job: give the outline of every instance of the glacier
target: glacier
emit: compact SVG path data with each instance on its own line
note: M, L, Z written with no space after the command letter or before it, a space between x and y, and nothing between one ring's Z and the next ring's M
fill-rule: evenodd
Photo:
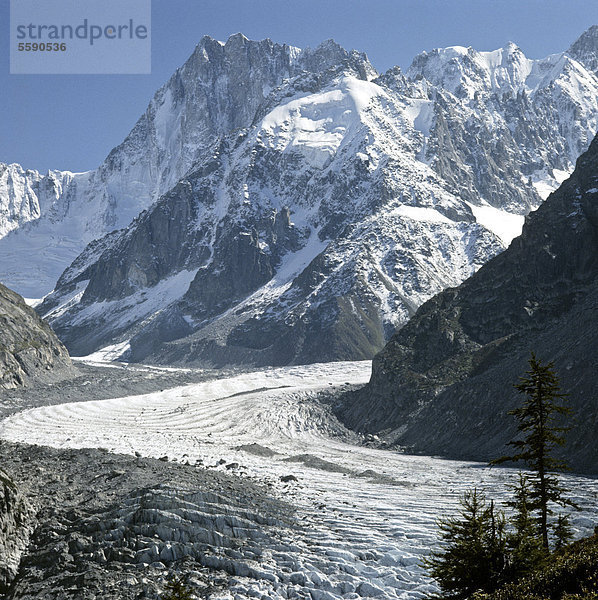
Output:
M367 439L345 429L330 413L330 394L370 379L371 361L363 361L278 368L233 375L143 395L39 407L17 413L0 422L0 438L61 448L106 448L112 452L175 461L181 469L221 471L266 486L270 493L296 507L292 528L263 518L258 520L268 536L255 527L246 513L232 507L224 490L212 491L162 486L115 507L114 530L122 523L138 523L133 514L141 504L151 513L154 552L143 547L136 558L145 569L155 560L169 561L188 553L209 568L226 570L231 576L227 589L215 598L313 598L328 599L375 597L415 600L439 591L420 563L438 542L436 522L439 515L457 515L459 496L474 485L501 503L508 498L508 486L518 478L516 469L492 468L480 463L408 455L376 446L375 439ZM577 535L591 534L596 514L594 479L569 474L561 476L583 509L570 515ZM243 507L251 515L255 507ZM252 552L257 543L262 551Z

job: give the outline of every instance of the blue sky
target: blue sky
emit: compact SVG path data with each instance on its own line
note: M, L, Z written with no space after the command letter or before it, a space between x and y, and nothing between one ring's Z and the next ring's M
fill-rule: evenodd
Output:
M598 2L591 0L294 0L152 0L152 75L9 75L9 0L0 0L0 162L19 162L25 167L45 171L51 168L81 171L97 167L113 147L120 143L145 109L153 94L188 57L204 33L221 40L238 31L253 39L269 38L301 47L313 46L331 37L345 47L365 51L376 68L383 71L397 64L405 69L419 51L452 45L472 46L479 50L492 50L514 40L531 59L565 50L587 27L598 23Z

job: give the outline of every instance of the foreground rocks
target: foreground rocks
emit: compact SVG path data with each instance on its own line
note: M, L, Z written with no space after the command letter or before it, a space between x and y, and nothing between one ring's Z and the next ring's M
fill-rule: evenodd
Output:
M290 506L272 498L257 484L219 472L202 470L192 466L112 454L99 450L64 451L2 442L0 460L15 481L2 476L0 483L0 543L0 575L5 582L12 581L4 590L7 599L52 598L158 598L170 574L178 573L200 598L226 589L232 576L247 577L258 582L268 576L261 566L265 548L273 546L291 522L293 511Z
M25 499L22 494L9 476L0 469L0 594L6 592L10 583L14 578L18 571L20 557L23 551L29 536L34 512L32 507Z

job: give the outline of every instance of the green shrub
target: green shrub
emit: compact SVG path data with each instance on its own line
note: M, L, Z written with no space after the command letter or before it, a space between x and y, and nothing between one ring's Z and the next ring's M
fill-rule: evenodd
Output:
M598 536L594 536L580 540L552 554L549 561L518 582L507 585L491 594L477 594L472 597L476 600L598 600Z
M166 585L166 592L161 596L161 600L194 600L195 596L189 587L185 585L182 581L175 576L172 576Z

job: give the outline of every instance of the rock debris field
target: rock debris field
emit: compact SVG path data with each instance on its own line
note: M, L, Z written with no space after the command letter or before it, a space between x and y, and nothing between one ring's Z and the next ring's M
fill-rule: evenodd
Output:
M0 427L2 463L37 512L37 523L21 559L20 572L8 598L49 597L56 598L158 598L168 573L177 571L200 596L217 599L290 598L317 600L372 598L422 599L437 589L419 563L436 543L436 518L457 511L459 494L475 485L500 501L516 471L471 463L408 455L376 447L376 442L346 430L330 413L336 391L368 382L372 363L364 361L278 368L213 377L185 372L183 386L152 391L137 384L137 395L82 402L55 403L15 412L14 400ZM578 535L594 530L598 487L595 479L567 474L564 478L583 510L572 517Z

